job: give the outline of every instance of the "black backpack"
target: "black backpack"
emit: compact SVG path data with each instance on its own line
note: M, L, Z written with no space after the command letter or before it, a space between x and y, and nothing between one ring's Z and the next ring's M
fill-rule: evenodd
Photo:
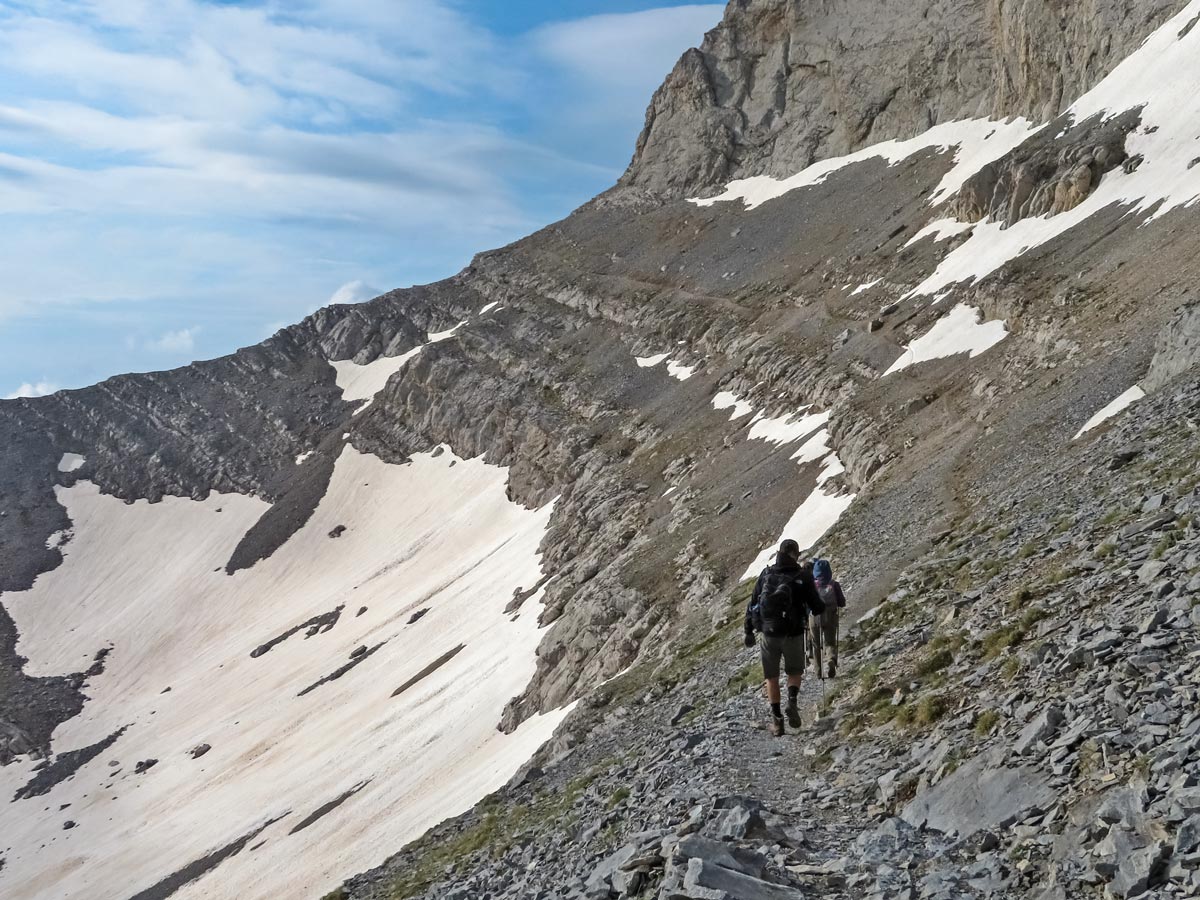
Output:
M793 601L793 578L787 574L774 572L769 568L763 572L758 608L757 623L761 632L768 637L780 637L800 632L799 624L792 621L796 614Z

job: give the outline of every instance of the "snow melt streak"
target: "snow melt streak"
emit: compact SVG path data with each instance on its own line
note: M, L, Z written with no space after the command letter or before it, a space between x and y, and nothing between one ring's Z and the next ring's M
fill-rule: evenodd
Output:
M999 121L980 119L943 123L907 141L893 140L874 145L853 154L821 161L786 179L758 176L731 182L722 194L712 198L691 200L698 206L709 206L719 202L742 200L749 210L794 190L822 183L832 174L851 165L874 159L883 159L891 166L926 149L955 150L955 162L931 197L930 205L936 205L956 193L968 179L986 165L1004 156L1038 130L1025 120Z
M1109 419L1115 416L1146 396L1144 390L1139 386L1135 385L1108 404L1091 417L1073 437L1077 439Z
M18 651L30 658L31 675L84 670L98 648L112 644L105 673L91 680L84 712L55 732L56 752L85 747L128 724L124 737L47 796L0 805L0 831L12 845L0 874L0 895L50 900L130 896L279 815L289 814L258 836L264 846L228 858L216 872L180 888L172 900L321 896L349 872L362 870L441 819L457 814L506 781L549 735L566 711L531 720L511 736L495 730L504 703L525 687L534 670L539 596L530 599L515 620L502 612L516 588L529 588L541 578L538 549L552 509L525 510L505 499L506 470L444 452L395 467L346 447L326 495L309 522L272 557L230 577L220 569L243 534L267 508L260 500L238 495L126 505L85 482L58 491L75 525L62 566L41 576L29 592L4 596L21 634ZM338 604L346 606L335 628L307 639L302 631L253 660L250 650ZM379 649L346 674L300 697L300 691L349 661L359 646ZM0 768L0 789L9 797L29 779L32 762ZM366 787L304 829L288 834L305 816L364 781ZM391 692L462 643L462 651L397 697ZM145 775L132 774L135 761L159 759ZM213 749L194 761L187 751L203 741ZM406 625L413 611L430 609L415 625ZM338 539L327 536L339 524L347 528ZM79 827L63 831L68 816Z

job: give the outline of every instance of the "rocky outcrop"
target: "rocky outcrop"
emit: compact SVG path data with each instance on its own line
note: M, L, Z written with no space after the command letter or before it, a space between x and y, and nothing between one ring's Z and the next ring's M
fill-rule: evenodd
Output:
M1125 149L1126 136L1139 125L1139 110L1131 110L1108 119L1098 116L1078 124L1065 117L1052 122L1019 147L998 161L988 164L968 180L952 202L953 215L960 221L971 222L989 219L1009 226L1025 218L1057 215L1079 206L1095 189L1105 175L1119 168L1135 169L1141 160L1130 158Z
M1175 378L1200 364L1200 303L1192 302L1182 307L1176 315L1159 334L1155 353L1146 376L1141 383L1146 391L1151 392L1162 389Z
M991 0L985 4L960 0L923 0L902 4L873 0L732 0L722 23L707 35L701 49L687 52L651 101L634 159L621 185L673 197L702 194L721 183L755 175L788 176L821 159L843 155L882 140L911 137L936 124L963 118L1024 116L1034 121L1049 121L1107 73L1182 4L1177 0L1157 0L1132 7L1121 0L1095 0L1069 5Z

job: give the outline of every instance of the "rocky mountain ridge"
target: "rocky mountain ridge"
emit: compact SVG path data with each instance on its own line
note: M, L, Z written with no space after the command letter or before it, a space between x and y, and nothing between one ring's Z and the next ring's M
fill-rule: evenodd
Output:
M728 181L758 175L786 177L823 159L846 155L871 144L908 137L944 122L983 117L1050 121L1105 76L1153 30L1178 11L1179 4L1165 0L1135 5L1121 0L1092 0L1083 4L1018 3L1001 0L967 4L944 0L922 0L900 6L877 0L839 0L814 4L801 0L742 0L730 3L724 21L708 35L700 48L686 53L651 102L633 161L621 185L674 197L697 195Z

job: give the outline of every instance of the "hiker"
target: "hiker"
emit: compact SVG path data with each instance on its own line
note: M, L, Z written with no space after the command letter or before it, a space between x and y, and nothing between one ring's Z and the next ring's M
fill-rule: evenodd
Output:
M787 720L794 730L801 727L798 699L805 662L804 636L807 630L809 612L819 615L824 611L824 605L812 579L799 564L800 548L796 541L787 538L781 544L774 563L765 568L757 579L746 613L744 625L746 647L753 648L756 642L755 632L760 632L761 657L772 718L772 732L776 737L784 734L784 713L781 709L780 671L782 661L788 684Z
M824 613L814 617L811 624L813 643L823 645L828 656L828 677L832 678L836 677L838 658L838 647L840 632L840 610L847 604L840 583L834 579L830 562L825 559L816 559L813 563L812 571L816 590L824 603Z

